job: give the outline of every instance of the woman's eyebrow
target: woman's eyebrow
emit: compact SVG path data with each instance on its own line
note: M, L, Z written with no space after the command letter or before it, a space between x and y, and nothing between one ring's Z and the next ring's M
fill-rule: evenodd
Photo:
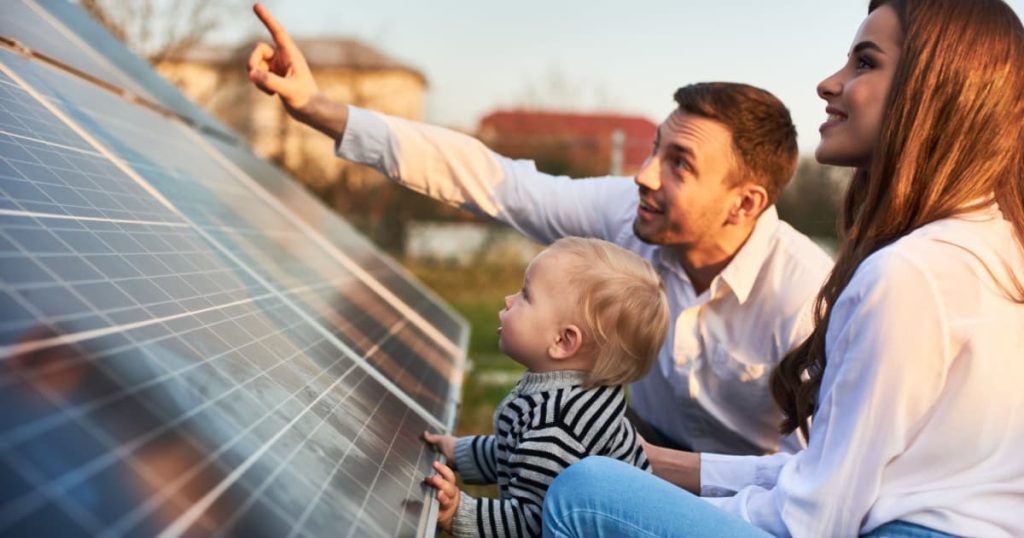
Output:
M855 54L868 49L876 51L880 53L885 54L884 50L878 45L872 41L863 41L856 44L853 48L851 54Z

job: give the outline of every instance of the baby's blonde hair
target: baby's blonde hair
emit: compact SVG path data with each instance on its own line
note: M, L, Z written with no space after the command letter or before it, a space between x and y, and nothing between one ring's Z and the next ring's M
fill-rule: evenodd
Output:
M570 255L566 277L582 318L583 349L594 354L595 362L587 382L588 386L624 384L641 379L653 365L667 333L669 314L667 299L663 284L651 265L641 257L614 244L598 239L567 237L558 240L549 247L549 251Z

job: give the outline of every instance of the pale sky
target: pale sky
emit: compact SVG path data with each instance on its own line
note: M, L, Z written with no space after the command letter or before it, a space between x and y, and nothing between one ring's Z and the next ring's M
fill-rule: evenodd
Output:
M270 2L274 14L295 36L353 36L424 73L429 81L426 121L472 130L482 116L495 109L533 103L561 105L565 108L636 114L660 123L673 108L672 94L677 87L694 82L716 80L744 82L767 89L784 101L792 112L798 130L801 152L810 155L818 141L817 128L824 119L824 104L814 93L817 83L842 65L854 34L866 14L867 1L786 0L771 2L756 0L673 1L633 0L628 2L560 0L523 0L516 2L441 0L376 0L369 2L326 0L279 0ZM240 23L219 37L224 41L254 28ZM1019 15L1024 13L1024 0L1008 1Z

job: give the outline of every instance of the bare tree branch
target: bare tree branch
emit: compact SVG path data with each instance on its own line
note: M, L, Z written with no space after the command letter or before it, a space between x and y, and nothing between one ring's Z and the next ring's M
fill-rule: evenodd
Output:
M239 20L239 14L248 14L252 0L79 0L81 5L94 19L135 52L153 64L179 58L229 22Z
M126 36L124 27L117 21L111 18L107 8L102 0L82 0L81 5L97 22L103 26L122 42L126 41Z

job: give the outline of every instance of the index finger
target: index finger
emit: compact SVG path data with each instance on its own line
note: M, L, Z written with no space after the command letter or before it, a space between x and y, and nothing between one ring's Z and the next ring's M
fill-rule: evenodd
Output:
M293 45L289 35L282 25L278 22L262 4L256 3L253 8L255 13L270 33L276 44L283 47Z

